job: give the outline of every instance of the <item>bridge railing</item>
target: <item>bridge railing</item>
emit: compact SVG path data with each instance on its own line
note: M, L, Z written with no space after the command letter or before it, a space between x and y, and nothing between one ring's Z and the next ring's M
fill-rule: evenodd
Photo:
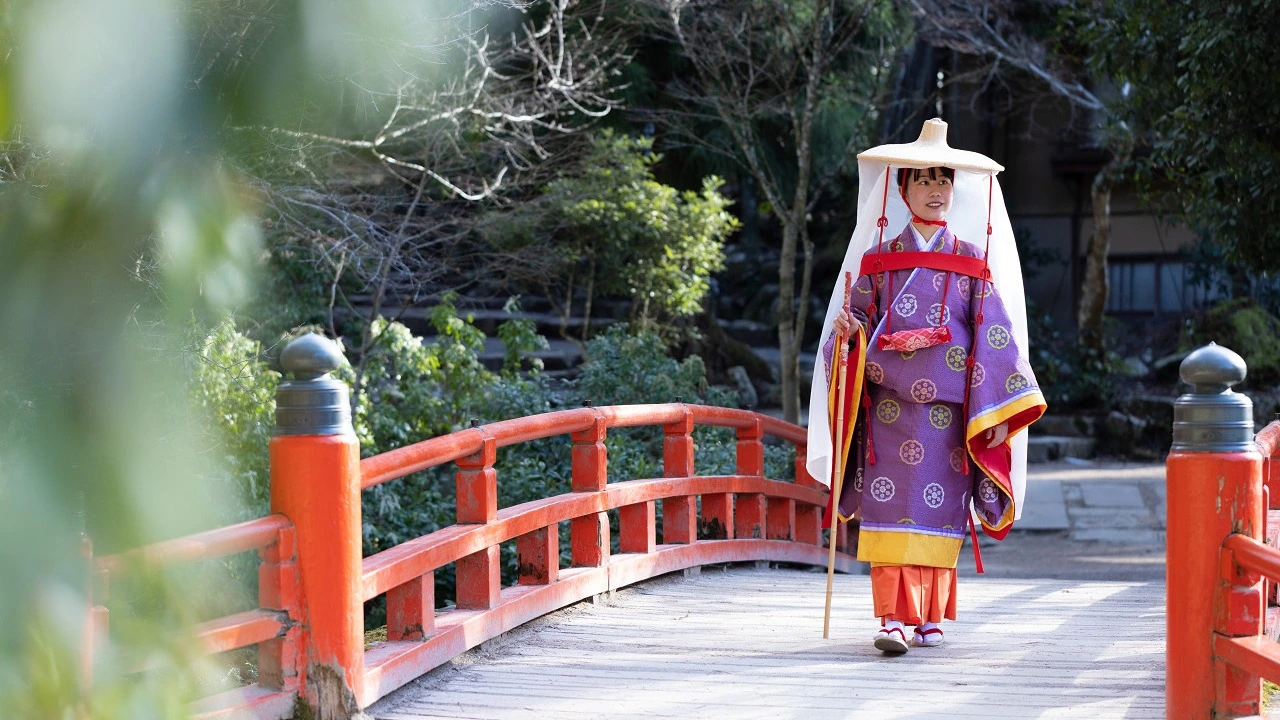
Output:
M271 446L271 516L162 543L94 561L103 578L137 561L159 564L192 563L252 550L260 552L259 608L205 623L195 633L208 654L258 645L259 684L204 699L193 711L199 718L289 718L300 701L318 718L349 718L388 693L471 648L529 620L568 605L657 575L707 564L756 560L826 565L827 555L820 526L828 494L805 470L806 435L803 428L749 411L676 403L565 410L474 427L360 460L345 386L328 376L343 360L334 345L314 335L290 343L280 360L297 379L282 384L277 395L277 431ZM361 552L361 490L450 462L456 465L456 523L365 558ZM570 437L571 492L506 508L498 508L498 448L561 435ZM610 429L641 426L663 427L663 477L609 482L607 438ZM732 427L736 433L736 466L734 475L696 476L695 426ZM795 483L768 479L763 465L766 434L796 447ZM364 603L385 595L388 639L365 650ZM457 597L452 607L436 611L434 573L453 564ZM518 579L513 587L502 587L500 547L512 541L516 544ZM853 572L846 526L837 524L837 569ZM561 568L559 525L569 523L571 564ZM609 512L617 515L619 553L611 553ZM90 615L105 631L106 611L95 605ZM658 502L662 503L661 538L656 523Z
M1261 713L1262 678L1280 682L1280 646L1263 634L1266 614L1265 580L1280 582L1280 551L1265 544L1269 470L1280 467L1280 422L1273 423L1254 437L1251 400L1229 389L1244 379L1246 366L1237 354L1212 344L1191 354L1182 365L1181 376L1193 389L1176 402L1173 444L1167 463L1167 641L1166 716L1173 718L1204 719L1256 716Z
M197 718L225 717L228 708L239 708L258 717L291 718L304 680L304 659L300 653L302 645L302 610L296 566L296 545L293 525L285 516L274 515L155 544L117 554L92 558L93 588L99 602L90 601L91 638L104 636L108 631L110 616L105 601L112 576L121 576L140 566L155 569L205 562L256 550L260 563L258 569L258 608L206 621L193 628L193 634L203 653L211 655L256 645L258 683L203 699L192 711ZM87 650L86 664L92 664L92 645Z
M500 422L466 430L365 459L361 464L364 488L450 461L457 462L457 524L365 558L362 577L363 601L387 595L388 641L366 652L362 705L373 701L480 642L569 603L668 572L710 563L756 560L825 564L820 525L827 494L804 471L805 432L799 427L747 411L682 404L581 408ZM571 435L572 492L499 510L497 504L495 459L497 448L558 435ZM608 483L606 437L611 428L661 425L663 432L663 477ZM694 428L699 425L733 427L737 435L737 473L726 476L695 476ZM797 483L770 480L764 476L764 435L772 435L797 446ZM433 611L433 572L456 562L456 607L436 615ZM516 540L518 585L503 589L498 569L500 544ZM572 566L560 568L558 523L570 522ZM609 511L618 511L620 554L611 555ZM662 538L658 543L655 503L662 502ZM851 558L841 556L841 569L851 569Z

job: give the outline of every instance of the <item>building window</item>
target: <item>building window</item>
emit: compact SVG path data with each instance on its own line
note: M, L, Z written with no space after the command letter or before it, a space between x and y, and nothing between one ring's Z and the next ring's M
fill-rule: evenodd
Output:
M1106 310L1110 313L1123 314L1178 314L1199 310L1217 300L1217 293L1190 279L1186 261L1175 257L1121 257L1108 260L1109 290Z

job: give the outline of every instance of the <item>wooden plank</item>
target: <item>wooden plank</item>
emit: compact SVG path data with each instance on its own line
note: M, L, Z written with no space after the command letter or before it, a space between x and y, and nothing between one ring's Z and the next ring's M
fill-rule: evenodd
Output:
M851 717L900 718L920 717L991 718L993 707L1004 718L1161 718L1164 714L1164 589L1161 583L1077 583L1043 580L965 579L959 587L959 622L946 622L947 643L937 648L915 648L901 658L882 655L869 642L879 622L872 616L867 576L837 576L832 642L820 638L825 573L737 568L688 577L666 577L620 591L609 606L578 605L539 620L434 672L427 680L394 694L368 710L378 720L413 720L436 717L503 718L676 717L688 718Z
M489 609L458 609L442 613L435 618L437 633L423 642L386 642L366 652L366 672L361 701L371 703L469 649L546 613L586 598L662 574L710 563L763 559L784 562L816 564L826 562L826 554L819 548L783 541L749 541L705 541L689 545L663 546L649 554L621 554L607 558L607 564L598 568L570 568L562 571L557 583L546 585L520 585L502 590ZM845 572L853 569L855 562L847 556L838 556L838 568Z

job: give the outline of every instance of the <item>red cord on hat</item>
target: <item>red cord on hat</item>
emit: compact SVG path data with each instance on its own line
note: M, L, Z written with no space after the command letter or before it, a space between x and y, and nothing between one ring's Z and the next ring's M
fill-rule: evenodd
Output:
M912 212L912 222L914 223L945 227L947 224L945 220L938 220L936 221L924 219Z

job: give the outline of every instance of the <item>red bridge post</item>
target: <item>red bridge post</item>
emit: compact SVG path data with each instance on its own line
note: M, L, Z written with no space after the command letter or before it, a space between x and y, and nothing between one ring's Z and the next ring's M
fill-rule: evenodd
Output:
M364 674L361 521L361 491L358 442L352 428L347 386L327 375L342 365L342 354L333 342L313 333L292 341L281 354L281 363L296 379L281 384L277 392L276 431L270 445L271 509L288 517L295 527L304 630L300 635L306 661L302 699L319 720L347 720L359 713Z
M497 475L493 466L496 460L496 440L481 428L483 436L481 449L470 457L457 459L456 490L456 519L458 524L485 524L493 522L497 517ZM500 548L494 545L460 559L456 562L456 607L463 609L488 609L496 606L500 600L501 582Z
M599 411L593 411L596 416L591 428L572 434L573 447L571 453L572 492L603 492L607 486L607 448L605 444L607 423ZM597 512L570 520L571 557L574 565L584 567L599 567L608 563L611 548L609 519L606 512Z
M693 413L685 408L682 419L664 426L664 476L670 478L682 478L695 476L694 444L692 434L694 426ZM697 526L696 497L689 495L665 498L663 502L663 544L688 544L697 540Z
M1262 492L1262 459L1253 441L1252 401L1229 388L1245 379L1246 367L1239 355L1211 343L1188 356L1181 365L1181 378L1193 389L1176 402L1172 450L1167 459L1167 652L1166 717L1194 719L1255 714L1260 711L1261 685L1259 678L1214 659L1213 635L1241 636L1261 634L1264 619L1260 578L1240 575L1221 545L1231 533L1241 533L1260 540L1264 531Z

